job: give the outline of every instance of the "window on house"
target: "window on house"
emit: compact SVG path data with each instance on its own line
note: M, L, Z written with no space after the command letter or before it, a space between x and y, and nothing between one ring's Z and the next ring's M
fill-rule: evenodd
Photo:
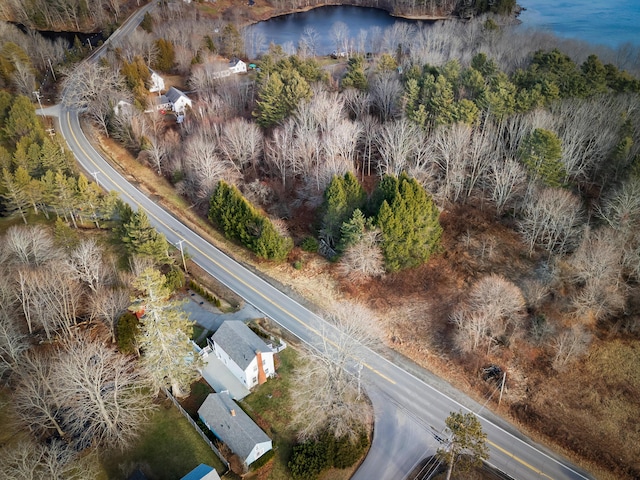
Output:
M253 371L256 372L258 369L257 365L253 367Z
M257 381L257 377L253 377L253 379L252 383L256 383Z
M263 366L266 365L266 359L263 358L262 360L262 364Z

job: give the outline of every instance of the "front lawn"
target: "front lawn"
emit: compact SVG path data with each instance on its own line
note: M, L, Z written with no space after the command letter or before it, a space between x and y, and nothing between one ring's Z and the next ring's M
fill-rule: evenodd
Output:
M172 480L179 479L201 463L212 466L221 474L225 469L217 457L190 424L167 399L154 413L150 419L145 430L135 445L125 452L110 452L101 457L102 465L109 479L126 479L135 469L140 468L149 480Z

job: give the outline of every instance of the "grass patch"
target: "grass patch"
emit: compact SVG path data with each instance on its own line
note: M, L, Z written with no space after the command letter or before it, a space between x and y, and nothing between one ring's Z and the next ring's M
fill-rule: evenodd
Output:
M298 354L291 348L287 348L278 354L280 363L278 370L278 377L270 380L258 388L241 402L241 406L272 439L276 453L268 479L275 480L282 480L289 479L290 475L286 466L295 441L295 431L290 423L291 418L290 401L291 377Z
M149 479L160 480L174 480L183 476L201 463L212 466L220 473L224 471L223 465L191 425L170 402L166 400L149 420L147 427L135 445L126 452L110 452L102 455L101 461L104 469L109 479L125 479L137 468L141 469Z
M196 342L200 336L205 330L205 328L197 324L193 324L192 331L191 339Z

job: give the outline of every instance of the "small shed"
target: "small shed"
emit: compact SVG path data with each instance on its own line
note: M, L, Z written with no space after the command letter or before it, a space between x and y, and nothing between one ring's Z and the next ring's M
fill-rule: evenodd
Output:
M186 475L179 480L221 480L216 470L212 467L208 465L204 464L200 464Z
M223 443L248 466L273 448L271 439L253 421L231 398L227 393L208 394L208 396L198 411L198 415L203 422L219 440Z

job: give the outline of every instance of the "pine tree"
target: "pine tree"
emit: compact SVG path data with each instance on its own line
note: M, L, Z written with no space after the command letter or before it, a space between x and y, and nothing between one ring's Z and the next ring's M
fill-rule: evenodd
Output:
M158 53L153 64L154 68L161 71L168 72L172 70L175 60L175 52L174 45L170 41L160 38L156 42Z
M2 190L0 194L5 201L4 209L12 214L15 213L19 213L25 224L28 224L26 216L29 206L29 201L24 188L19 185L9 170L5 168L2 172Z
M198 378L199 357L195 352L190 340L193 330L193 324L179 302L170 300L170 292L165 285L167 278L155 269L147 269L132 283L141 294L136 303L137 307L143 310L144 314L141 318L141 325L138 344L142 353L142 362L150 374L156 388L171 388L173 394L178 397L188 393L190 384Z
M455 465L458 464L458 469L463 470L472 466L476 466L481 465L483 461L489 459L489 452L486 443L487 436L483 431L480 422L475 414L471 412L466 414L459 412L451 412L445 421L446 427L451 436L448 449L442 449L438 450L438 456L448 463L447 480L450 479Z
M160 263L165 263L169 260L168 253L168 245L165 237L152 227L146 214L142 209L132 214L128 222L122 225L124 233L120 240L126 245L129 255L140 255L150 257Z
M376 224L382 232L382 240L381 247L384 254L387 271L394 271L418 266L428 261L429 257L438 249L442 231L439 221L439 212L437 207L430 196L418 182L403 174L398 180L383 180L381 188L388 190L377 195L383 199L376 220ZM388 191L395 184L396 190L392 192Z
M368 82L364 70L364 62L362 56L354 56L349 59L347 68L347 72L341 83L343 88L355 88L359 90L366 91L368 87Z
M322 215L320 235L332 247L338 244L340 236L340 231L342 224L350 218L356 208L363 208L366 198L366 193L352 172L348 172L342 177L334 176L324 192L324 199L321 208Z
M561 160L562 153L561 142L556 134L548 130L537 128L529 135L524 138L518 152L520 159L527 168L534 179L542 182L545 186L552 187L559 187L563 185L567 174L564 166Z
M278 233L270 220L245 199L237 187L220 180L210 200L210 205L208 216L212 223L222 230L227 238L238 241L257 255L262 258L274 260L284 260L293 246L291 239Z
M254 114L259 125L266 128L275 125L285 118L288 112L286 105L282 99L283 95L284 85L278 72L275 72L270 75L261 89L259 95L259 99L257 102L257 108Z

